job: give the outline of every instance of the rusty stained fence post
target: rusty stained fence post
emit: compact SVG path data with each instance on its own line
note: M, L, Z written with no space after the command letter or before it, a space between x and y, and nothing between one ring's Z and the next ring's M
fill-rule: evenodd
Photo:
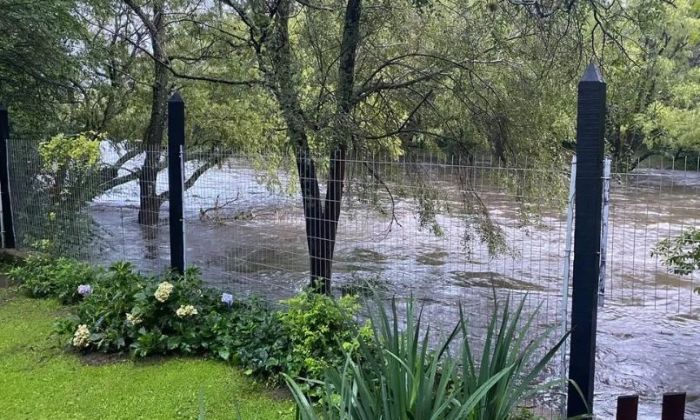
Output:
M686 393L675 393L665 393L663 396L661 420L685 420L685 407ZM638 416L638 407L639 395L618 396L616 414L616 420L637 420Z
M666 393L663 395L662 410L662 420L684 420L686 393L681 393L676 392L672 393Z
M617 401L616 420L637 420L638 410L638 403L639 399L638 395L630 395L626 396L622 396L618 397Z

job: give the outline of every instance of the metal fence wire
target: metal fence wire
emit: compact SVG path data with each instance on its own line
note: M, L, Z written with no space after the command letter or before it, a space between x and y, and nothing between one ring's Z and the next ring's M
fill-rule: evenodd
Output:
M501 301L506 295L525 298L528 314L538 308L535 331L566 325L570 292L562 292L569 176L569 162L553 162L546 167L520 162L503 162L487 157L439 157L426 154L400 157L361 155L347 157L345 190L333 258L333 287L337 294L358 291L368 284L400 297L412 296L421 301L425 318L440 329L454 324L461 304L477 336L491 313L494 295ZM687 319L699 317L693 289L698 286L698 274L684 277L672 274L651 251L662 239L672 238L688 227L699 227L700 175L698 161L644 161L630 173L613 173L611 181L604 308L599 312L598 391L616 396L632 390L657 396L670 385L678 385L672 369L652 365L682 366L695 355ZM184 196L186 263L200 268L207 284L239 294L260 295L276 301L294 294L309 284L310 268L304 215L294 156L268 155L249 156L226 150L188 150L185 168L186 191ZM167 162L165 149L150 149L155 201L145 210L139 193L147 151L101 144L101 166L75 175L52 176L56 168L46 168L35 141L14 138L9 143L11 180L18 242L21 248L49 247L58 253L102 264L124 259L151 273L169 266L167 211ZM644 373L625 371L621 363L632 352ZM322 164L318 169L320 196L325 197L328 171ZM614 401L601 401L596 410L612 414ZM700 393L700 379L686 383L685 391ZM558 362L549 373L555 378L563 373ZM668 332L678 335L679 342L669 342ZM649 353L647 342L655 344L653 358ZM700 410L689 403L689 410Z

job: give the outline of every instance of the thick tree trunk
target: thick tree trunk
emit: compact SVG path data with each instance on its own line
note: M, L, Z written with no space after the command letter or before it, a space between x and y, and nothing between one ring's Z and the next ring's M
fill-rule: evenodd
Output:
M304 211L307 242L310 259L310 287L320 293L331 294L332 264L342 200L346 163L346 151L353 134L350 122L353 97L355 61L359 40L360 8L361 0L349 0L347 5L339 65L339 86L336 95L338 106L338 118L330 154L330 167L325 199L321 200L319 184L315 163L310 153L303 112L300 104L291 66L292 53L289 40L288 25L291 8L291 1L283 0L278 4L277 15L277 30L275 34L272 60L277 88L277 96L287 127L288 134L296 152L296 160Z
M336 93L337 107L337 121L334 131L334 139L330 156L330 163L321 231L321 264L318 277L324 281L324 289L330 294L330 281L332 273L332 267L343 194L346 165L346 158L347 148L354 138L354 127L351 120L351 115L353 104L355 64L360 37L361 0L348 0L344 18L344 23L338 72L338 88Z
M330 293L331 263L332 256L327 251L327 222L323 211L315 165L307 147L301 147L297 155L297 163L304 211L307 242L310 260L310 288L321 293Z
M308 150L301 150L297 159L297 166L300 177L300 183L304 208L307 242L310 259L310 287L320 293L330 294L331 290L332 267L337 230L341 207L346 162L345 157L345 147L338 147L332 156L325 200L321 200L317 175L314 162L308 154Z
M163 48L165 33L165 23L163 17L163 6L162 2L156 2L153 7L153 19L148 26L153 51L154 81L152 88L152 98L150 118L144 137L145 160L139 175L140 204L138 218L140 224L152 226L158 223L162 201L158 196L156 189L157 175L159 171L162 145L167 115L166 110L169 91L169 71L167 67L167 56Z

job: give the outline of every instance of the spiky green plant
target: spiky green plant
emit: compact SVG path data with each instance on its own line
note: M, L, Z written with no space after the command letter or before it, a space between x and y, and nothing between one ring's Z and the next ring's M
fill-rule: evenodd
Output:
M496 302L487 330L480 363L476 361L468 339L464 340L461 353L460 391L462 396L470 395L497 374L507 368L507 374L502 376L477 407L471 419L476 420L493 420L508 419L526 402L537 394L562 384L562 379L540 382L546 367L565 341L568 334L563 337L552 347L542 354L545 344L552 334L554 327L538 335L533 335L532 326L539 312L539 307L523 320L524 297L513 311L510 304L510 296L507 296L501 312ZM460 328L465 338L468 332L467 322L460 308Z
M399 326L397 305L393 300L391 310L391 318L383 306L371 316L374 334L373 342L360 344L360 363L348 357L341 368L332 368L327 371L323 382L324 392L319 407L314 407L294 380L288 377L286 379L297 403L299 419L310 420L319 418L330 419L464 419L474 410L490 389L507 373L509 368L504 369L470 395L460 399L460 389L455 386L459 381L457 365L446 351L460 331L456 327L435 351L429 347L430 328L422 328L421 315L415 316L413 301L407 302L407 322L403 331Z
M368 419L406 420L414 419L509 419L525 401L536 393L555 383L541 385L537 382L546 366L563 342L563 338L542 357L536 357L550 331L526 343L536 312L521 323L524 299L513 313L508 299L501 314L496 306L488 327L481 364L476 363L464 315L460 310L460 320L450 334L435 347L429 343L430 327L423 327L421 312L416 315L412 299L406 303L406 326L400 327L396 303L393 299L390 313L379 299L370 315L375 339L361 344L358 358L347 357L343 366L327 369L324 382L317 382L323 386L322 398L315 407L296 381L289 377L285 378L297 404L298 418L305 420ZM449 349L454 343L462 346L457 358L450 355Z

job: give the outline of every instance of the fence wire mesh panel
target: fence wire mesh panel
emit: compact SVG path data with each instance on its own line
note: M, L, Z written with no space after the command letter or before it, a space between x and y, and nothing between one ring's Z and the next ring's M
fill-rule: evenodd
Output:
M10 160L10 173L18 248L46 251L56 255L72 257L104 265L121 260L129 261L144 272L160 272L169 266L168 227L163 208L167 188L166 151L159 147L153 147L127 150L90 139L77 140L59 137L45 142L23 139L12 139L8 145ZM141 182L147 194L139 193Z
M372 158L366 160L348 159L346 182L333 258L333 288L339 292L360 288L366 283L389 289L392 293L445 299L455 302L469 294L477 299L462 304L481 305L492 298L492 290L521 292L533 297L560 295L560 244L564 226L562 222L563 190L560 185L546 184L551 193L530 197L525 196L543 185L537 177L565 181L564 172L509 168L487 161L464 162L441 160L394 161ZM311 275L304 216L297 178L292 167L273 172L256 169L273 158L249 159L236 155L205 174L186 194L188 262L216 273L222 286L278 297L290 296L309 284ZM321 199L325 198L326 175L320 175ZM552 308L544 307L543 314L555 311L559 302L548 301Z
M598 313L596 392L603 396L621 395L630 392L640 394L640 418L661 418L661 394L681 390L693 395L700 395L700 367L697 363L697 321L700 317L699 295L693 291L700 285L700 278L697 272L686 275L671 274L662 257L653 252L661 241L674 239L689 228L700 228L700 161L695 157L673 159L654 157L638 162L633 170L625 172L614 171L612 175L605 290L605 305ZM605 417L614 416L614 398L607 398L599 403L596 411ZM687 414L700 417L700 399L687 403Z
M696 159L683 158L677 159L650 158L639 163L633 172L613 174L609 239L611 246L608 253L607 282L607 294L612 300L642 306L648 306L665 311L683 313L693 312L699 296L692 291L700 284L698 273L683 276L671 273L661 258L653 252L661 241L677 237L686 229L700 227L700 162Z
M396 159L374 156L357 156L346 159L346 179L332 261L332 287L336 294L360 292L368 286L401 297L413 296L421 302L424 316L434 330L445 334L457 323L460 305L468 316L473 338L479 345L485 336L486 322L493 310L494 294L501 303L508 294L513 300L526 299L525 318L538 309L532 332L538 334L561 323L561 263L566 221L564 211L569 168L538 168L505 165L490 159L438 158L427 155ZM293 156L287 159L271 156L251 158L238 155L220 160L223 164L207 172L186 193L188 263L201 267L206 278L214 279L217 286L239 293L254 293L277 299L288 297L309 285L312 277L303 204ZM320 200L327 201L329 168L317 168ZM326 211L310 222L329 222L332 212ZM553 378L561 376L558 362L546 373ZM186 168L189 174L201 163L194 162Z

